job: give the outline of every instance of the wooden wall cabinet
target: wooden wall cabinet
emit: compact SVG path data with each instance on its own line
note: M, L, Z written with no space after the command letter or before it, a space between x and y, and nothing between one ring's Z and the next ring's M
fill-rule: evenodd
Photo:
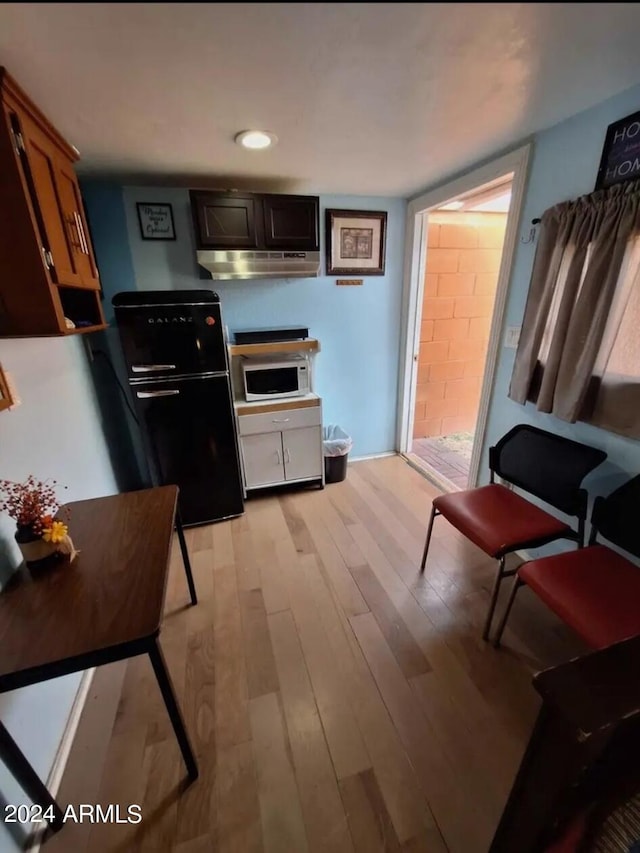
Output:
M256 249L260 250L277 249L307 251L319 251L319 198L315 196L304 196L280 194L262 194L191 190L190 195L197 246L201 249Z
M266 246L275 249L297 249L303 251L317 251L319 247L319 198L311 196L279 195L266 195L262 197L264 221L264 237Z
M262 228L260 200L257 196L241 194L226 194L191 191L191 199L195 230L200 248L250 249L257 248L262 238Z
M2 224L0 231L0 336L60 335L93 331L105 327L101 305L99 277L77 179L73 165L79 156L4 69L0 67L0 208ZM67 318L75 324L76 328L68 328Z

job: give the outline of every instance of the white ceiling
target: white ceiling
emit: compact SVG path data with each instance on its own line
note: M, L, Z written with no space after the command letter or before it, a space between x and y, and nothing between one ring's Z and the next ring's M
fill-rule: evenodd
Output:
M80 151L82 171L137 180L287 191L395 195L408 196L550 125L640 81L640 4L342 3L240 4L10 4L0 4L0 60ZM233 143L234 133L247 127L272 130L281 140L271 152L246 152Z

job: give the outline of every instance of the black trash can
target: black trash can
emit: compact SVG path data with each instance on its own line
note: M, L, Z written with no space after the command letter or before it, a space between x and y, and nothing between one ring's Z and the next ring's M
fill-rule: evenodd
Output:
M324 458L325 474L325 483L334 483L343 481L346 479L348 460L348 453L341 456L327 456Z
M347 472L348 454L352 446L352 439L340 426L330 425L323 429L323 443L325 478L325 483L337 483L345 480Z

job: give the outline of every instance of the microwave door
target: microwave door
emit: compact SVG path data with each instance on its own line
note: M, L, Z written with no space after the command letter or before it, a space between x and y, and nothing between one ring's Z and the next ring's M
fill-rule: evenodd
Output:
M293 396L299 394L298 366L294 366L249 368L245 370L245 392L248 400L282 396Z

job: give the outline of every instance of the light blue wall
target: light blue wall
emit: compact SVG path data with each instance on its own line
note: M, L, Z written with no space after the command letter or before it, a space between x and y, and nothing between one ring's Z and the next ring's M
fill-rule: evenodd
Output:
M532 164L523 211L520 233L524 240L528 236L532 219L538 217L552 205L593 191L607 126L612 122L640 109L640 85L569 119L538 135L535 139ZM592 475L587 484L592 492L605 494L628 475L640 472L640 443L582 423L568 424L550 415L538 412L532 404L521 406L508 399L507 394L516 350L502 348L500 352L494 389L489 412L488 427L481 470L486 481L488 447L516 423L526 422L603 449L609 454L608 461ZM521 326L536 245L519 243L516 251L506 311L505 325Z
M83 197L100 274L105 320L112 325L105 331L90 337L91 348L95 354L91 367L99 406L104 415L105 431L115 473L121 492L151 485L138 427L123 400L123 394L127 392L127 375L111 302L113 295L119 292L136 288L133 260L130 249L122 186L110 182L82 181ZM120 380L120 388L115 380L114 370Z
M326 208L388 210L386 275L365 278L362 287L336 287L334 277L247 282L215 282L199 280L187 190L178 188L124 187L124 198L128 227L129 242L137 286L140 290L207 287L220 293L225 322L230 329L300 323L309 326L311 335L320 339L322 350L317 359L316 386L323 399L324 423L338 423L354 437L353 456L359 456L394 450L396 441L395 431L400 328L405 202L399 199L341 196L321 197L321 247L324 267L324 212ZM136 210L136 201L168 202L172 204L177 238L175 242L141 240Z
M135 278L132 257L129 242L122 186L113 183L93 180L83 180L81 184L84 202L89 221L92 240L100 273L101 286L104 295L103 308L106 321L110 324L115 318L111 302L112 296L119 291L135 289Z
M42 479L51 477L68 487L60 496L67 501L113 493L117 490L102 430L101 420L81 339L76 336L72 338L52 338L0 340L0 363L11 374L22 402L15 410L0 413L0 478L22 481L30 472ZM79 683L80 675L71 675L0 696L0 717L34 766L37 773L45 780L51 768ZM3 514L0 518L0 569L3 580L20 561L20 555L13 539L15 524ZM26 802L25 796L0 761L0 796L10 803ZM0 821L0 852L17 849L7 832L6 825ZM39 643L38 624L31 625L34 643Z

